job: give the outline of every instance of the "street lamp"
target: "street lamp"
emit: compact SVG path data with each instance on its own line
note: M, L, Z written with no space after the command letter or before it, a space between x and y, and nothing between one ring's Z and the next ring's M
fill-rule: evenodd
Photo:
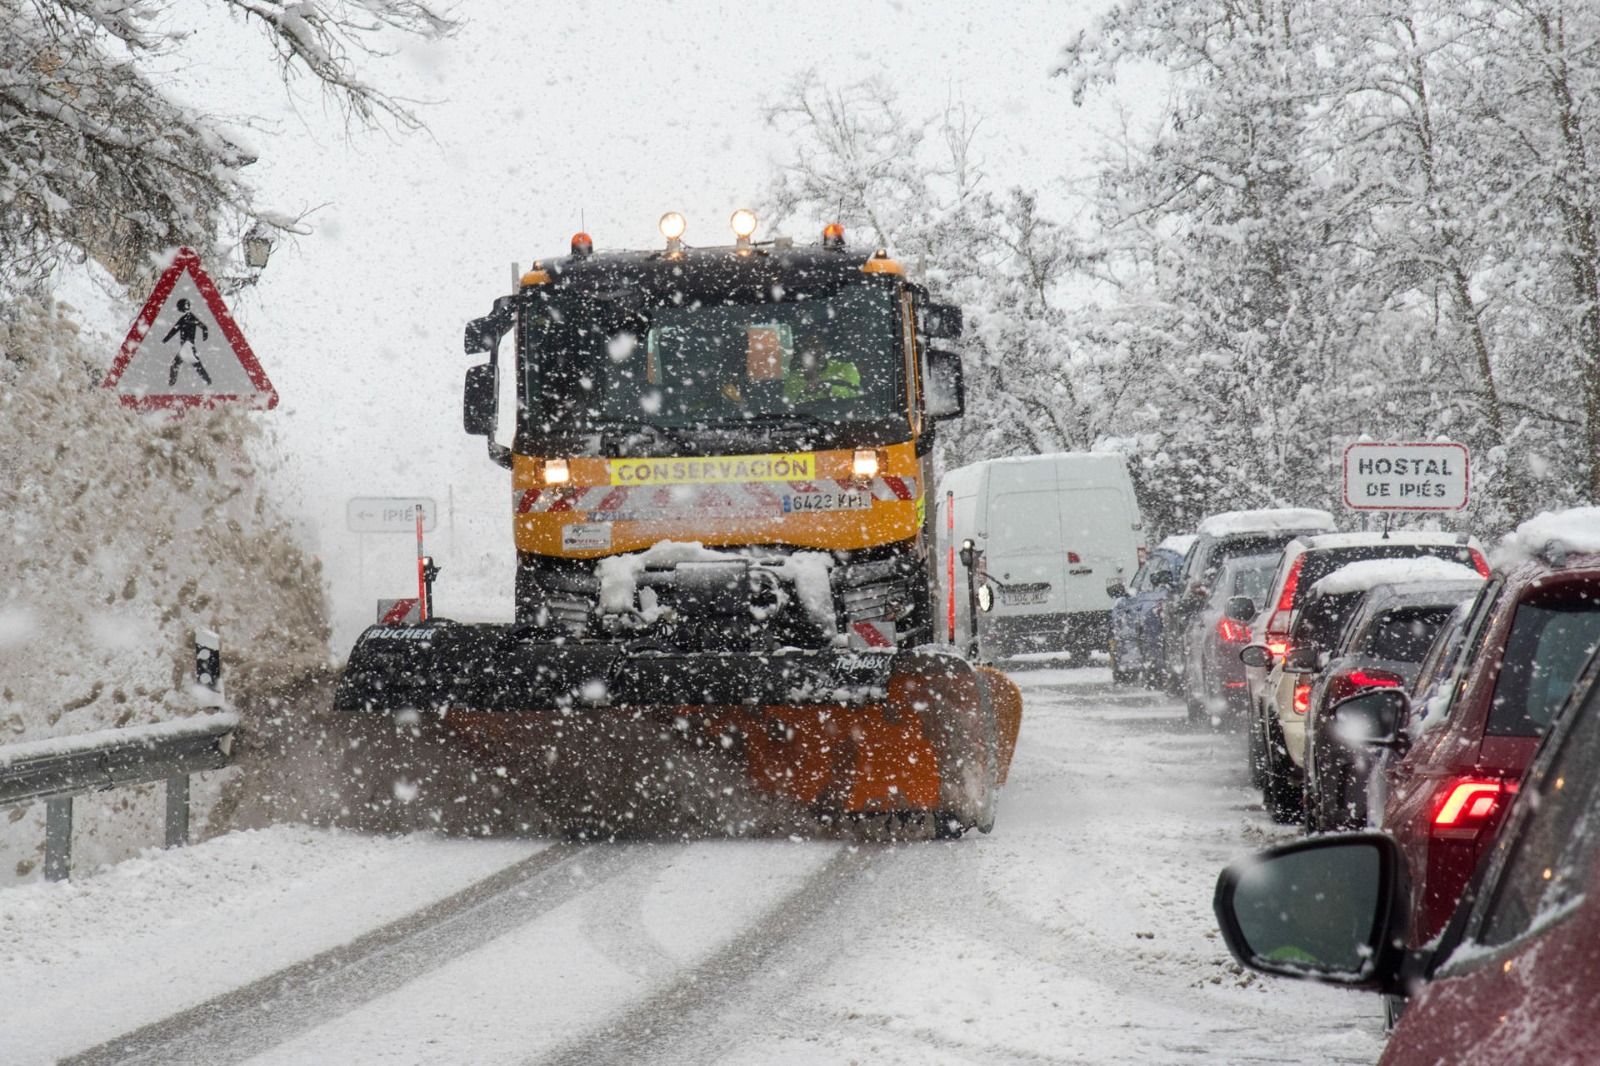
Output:
M265 267L271 254L274 242L259 225L254 227L243 237L243 246L246 263L251 270L258 271Z

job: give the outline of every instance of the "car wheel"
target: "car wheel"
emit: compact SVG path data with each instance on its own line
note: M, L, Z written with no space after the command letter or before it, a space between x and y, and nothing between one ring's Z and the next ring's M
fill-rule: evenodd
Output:
M1302 821L1303 789L1295 774L1295 769L1286 749L1286 742L1274 719L1267 722L1268 734L1264 764L1263 801L1274 822L1282 824L1294 824Z

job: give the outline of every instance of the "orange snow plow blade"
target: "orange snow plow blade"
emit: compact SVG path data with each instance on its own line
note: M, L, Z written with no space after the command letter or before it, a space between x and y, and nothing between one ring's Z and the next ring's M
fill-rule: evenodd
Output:
M493 794L489 809L517 824L550 827L587 836L688 831L722 833L892 817L899 824L929 826L937 836L992 828L997 794L1014 749L1022 702L1016 688L1004 675L941 651L824 652L782 663L704 655L640 658L608 663L606 676L585 679L575 690L595 704L555 699L528 662L454 660L455 677L493 677L492 685L443 691L445 706L421 716L423 728L469 756L477 768L472 785ZM344 707L369 720L395 693L392 670L387 683L347 697ZM433 650L413 641L405 649L426 677ZM679 698L668 704L647 698L670 691ZM560 649L543 648L540 657L559 657Z

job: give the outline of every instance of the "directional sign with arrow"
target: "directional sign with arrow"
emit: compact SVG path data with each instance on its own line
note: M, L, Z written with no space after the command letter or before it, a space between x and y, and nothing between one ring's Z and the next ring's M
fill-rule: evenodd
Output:
M421 497L402 497L378 498L356 497L347 501L347 526L350 531L360 533L415 533L417 508L421 507L425 533L434 530L437 505L433 499Z

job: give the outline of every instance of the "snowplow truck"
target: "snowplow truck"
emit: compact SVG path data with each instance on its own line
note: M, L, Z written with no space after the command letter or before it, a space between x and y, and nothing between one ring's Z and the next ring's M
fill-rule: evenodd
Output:
M514 622L470 625L433 617L415 625L373 625L360 636L336 685L335 709L350 728L346 781L361 812L420 810L476 828L506 824L587 836L870 825L943 836L990 828L1020 721L1020 693L1004 675L956 655L933 591L932 451L938 426L963 412L960 356L939 342L960 337L960 309L935 303L887 253L854 251L831 225L819 245L751 241L755 217L736 212L733 246L685 247L680 215L662 218L663 249L596 254L587 235L575 236L568 256L538 262L465 333L466 352L488 358L465 373L464 426L510 474L509 499L517 553ZM514 375L515 413L500 410L506 374Z

